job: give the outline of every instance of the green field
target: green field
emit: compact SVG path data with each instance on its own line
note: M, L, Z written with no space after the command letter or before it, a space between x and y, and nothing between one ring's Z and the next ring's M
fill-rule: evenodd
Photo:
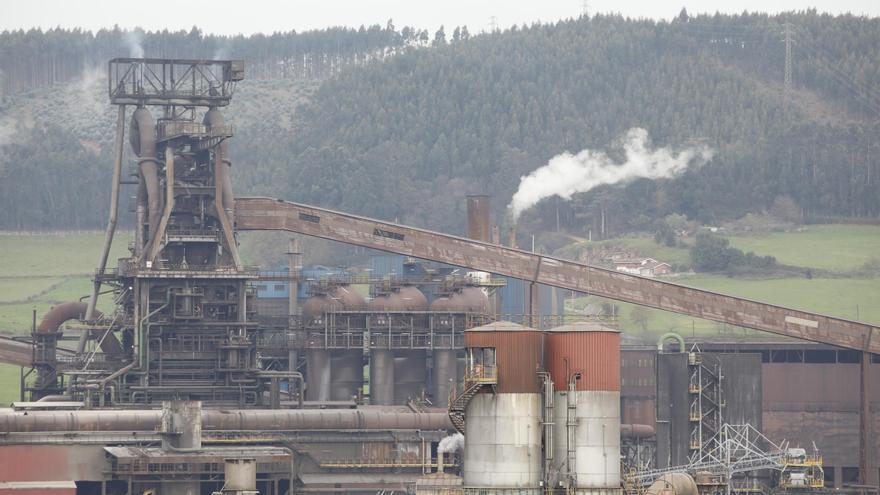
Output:
M30 332L34 309L38 320L53 304L82 298L90 292L90 274L94 271L103 241L103 233L86 234L25 236L0 234L0 332ZM744 279L701 274L676 277L675 282L792 307L880 324L880 276L813 278ZM880 226L820 225L805 227L803 231L755 236L733 236L730 241L735 247L762 255L773 255L784 264L828 270L840 274L858 275L857 269L880 254ZM666 312L640 309L634 311L635 306L617 302L621 328L629 334L649 340L668 330L685 334L762 337L767 335ZM593 244L616 243L644 255L678 264L688 263L688 249L659 246L648 236L617 239ZM19 368L0 364L0 405L18 399ZM116 237L109 265L116 266L116 258L126 255L130 234L125 233ZM582 241L561 250L560 254L572 258L587 242ZM587 302L604 302L594 297L571 301L575 308ZM99 305L105 310L112 302L105 296Z
M845 278L821 279L802 279L790 278L762 280L736 279L722 276L700 275L676 279L677 283L781 305L850 319L857 319L880 325L880 278L849 279ZM760 332L736 328L700 319L659 310L643 309L635 310L645 316L641 318L633 318L635 305L604 300L599 297L573 301L576 308L587 302L616 304L619 312L618 319L622 330L629 334L650 340L665 332L671 331L689 335L747 335L751 337L769 337L771 335Z
M841 272L850 272L860 268L871 259L880 257L880 226L848 225L806 225L798 232L772 233L760 236L736 236L730 237L732 245L744 251L753 251L759 255L774 255L779 262L788 265L817 268Z

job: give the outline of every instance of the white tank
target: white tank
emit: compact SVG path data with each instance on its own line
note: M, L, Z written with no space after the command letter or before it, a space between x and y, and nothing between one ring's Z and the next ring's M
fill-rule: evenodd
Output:
M620 395L617 391L556 391L554 399L554 448L553 465L560 474L565 474L569 460L573 461L572 469L577 493L600 493L617 491L620 485ZM574 424L567 427L568 422Z
M486 488L522 488L517 493L540 492L539 485L542 475L541 429L539 423L541 408L540 394L528 393L482 393L475 396L468 404L465 423L464 486Z

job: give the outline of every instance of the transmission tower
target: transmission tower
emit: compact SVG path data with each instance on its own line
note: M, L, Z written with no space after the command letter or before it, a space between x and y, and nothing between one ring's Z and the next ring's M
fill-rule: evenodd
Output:
M582 3L582 16L586 18L590 17L589 16L589 1L587 0L583 0Z
M493 15L494 16L490 16L489 23L490 33L494 33L498 30L497 17Z

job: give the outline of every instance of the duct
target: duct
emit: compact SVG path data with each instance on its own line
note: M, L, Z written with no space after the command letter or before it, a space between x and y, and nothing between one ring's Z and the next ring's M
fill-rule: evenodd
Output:
M231 165L229 158L228 147L228 143L225 139L219 143L219 151L223 165L216 170L216 175L217 179L221 184L221 197L214 200L219 201L229 220L230 225L234 225L234 198L232 188L230 169ZM216 108L212 108L205 114L203 123L210 128L219 127L225 124L224 118L221 112Z
M201 418L203 430L243 431L350 430L449 430L453 428L446 412L432 412L418 413L375 410L327 409L323 410L203 410ZM76 411L12 411L0 413L0 431L21 433L30 432L58 432L62 431L99 432L127 431L134 432L153 432L161 423L162 410L80 410Z
M147 214L147 220L149 224L149 230L148 241L152 241L157 232L161 208L158 173L158 164L156 156L156 136L155 125L151 114L146 108L140 107L133 113L131 121L130 142L132 149L139 158L139 167L144 186L139 193L139 202L143 202L144 198L140 197L140 192L146 192Z
M67 302L53 306L44 316L37 328L37 333L54 333L59 331L59 327L66 321L74 319L84 319L88 308L88 304L83 302ZM101 348L103 352L109 356L120 356L123 352L122 347L115 335L111 333L106 336L101 343ZM88 332L85 332L80 340L78 347L78 353L82 353L85 347L85 343L88 339ZM101 312L95 310L94 317L98 318L102 316Z
M54 306L46 313L37 328L37 333L53 333L58 332L60 325L69 320L74 319L83 319L88 308L88 304L83 302L66 302Z

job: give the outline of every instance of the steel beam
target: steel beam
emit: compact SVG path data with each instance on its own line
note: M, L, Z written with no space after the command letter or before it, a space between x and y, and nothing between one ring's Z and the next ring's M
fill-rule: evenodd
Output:
M516 249L310 206L269 198L236 198L236 227L240 230L282 230L345 243L489 272L654 308L810 341L818 342L861 351L880 353L880 341L871 338L878 326L745 299L659 280L636 276Z

